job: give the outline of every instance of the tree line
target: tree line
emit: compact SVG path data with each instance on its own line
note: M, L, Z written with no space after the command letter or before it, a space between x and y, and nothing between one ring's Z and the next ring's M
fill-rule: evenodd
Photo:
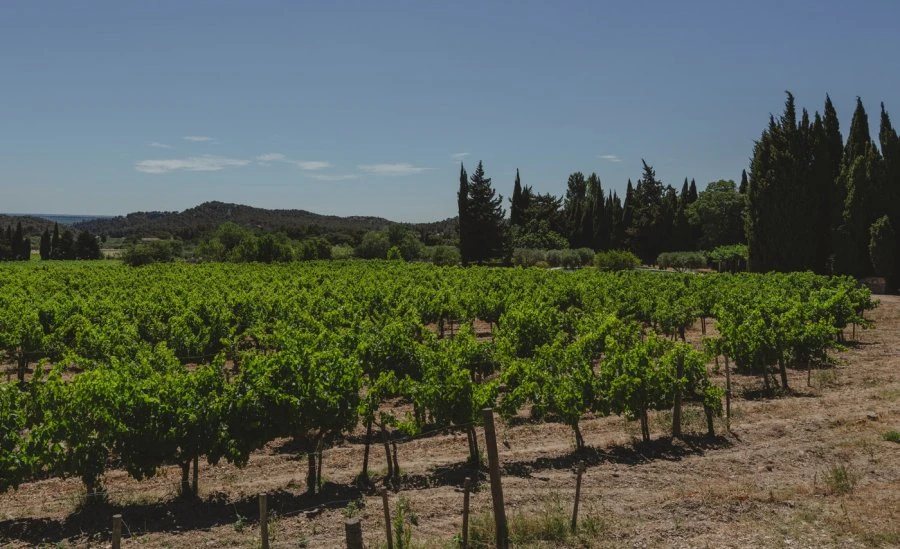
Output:
M653 167L642 160L643 173L635 186L629 178L624 199L614 191L605 192L598 174L575 172L568 176L566 194L561 196L538 192L530 185L523 186L518 169L515 177L508 219L502 205L502 196L496 195L480 161L472 176L467 176L465 167L461 166L458 197L459 207L459 246L463 263L483 263L493 260L506 261L519 249L589 249L595 251L622 249L633 251L644 263L655 263L660 253L673 250L686 251L715 248L744 242L743 216L746 209L747 176L744 172L740 186L730 179L712 182L702 191L698 192L696 182L686 178L680 190L659 180Z
M101 259L100 239L87 231L74 232L68 229L60 233L59 226L55 224L52 234L48 228L41 233L39 243L39 255L42 260L70 260ZM11 225L6 227L5 233L0 234L0 261L27 261L31 259L32 249L32 243L30 238L23 229L21 222L18 222L14 230Z
M507 219L502 196L496 194L481 161L470 177L461 164L458 195L459 246L463 263L509 262L515 249L589 248L593 250L626 249L636 254L644 263L653 264L662 252L709 250L747 244L748 268L755 272L808 270L821 274L848 274L858 277L878 275L896 283L900 268L900 241L896 233L900 218L900 140L882 103L877 144L871 136L866 112L859 98L846 142L841 135L837 113L827 95L823 115L803 110L798 122L794 97L788 92L784 112L779 118L772 117L753 149L749 171L743 170L739 184L731 180L713 181L699 193L695 181L686 178L680 190L659 180L653 167L643 160L643 173L634 185L629 178L624 198L613 191L605 192L598 174L571 173L563 196L537 192L516 173Z
M750 267L754 271L811 270L818 273L842 273L860 277L880 275L896 282L900 245L895 232L900 220L900 141L882 102L877 144L871 137L867 112L858 97L846 142L842 137L836 112L830 98L826 96L823 116L816 111L812 117L803 109L798 121L794 96L788 91L783 114L778 118L770 116L768 125L755 144L752 157L746 221Z

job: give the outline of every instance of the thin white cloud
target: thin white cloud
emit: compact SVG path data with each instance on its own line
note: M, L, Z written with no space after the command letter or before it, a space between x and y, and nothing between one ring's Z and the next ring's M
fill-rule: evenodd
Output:
M157 159L138 161L135 166L135 169L140 172L152 174L159 174L168 173L176 171L198 171L202 172L215 171L220 171L232 167L241 167L250 164L249 160L229 158L225 157L208 155L190 157L182 159Z
M168 149L172 149L173 147L169 145L162 143L154 141L152 142L148 142L147 145L151 147Z
M409 163L396 163L394 164L383 164L359 165L358 169L364 172L381 176L407 176L422 173L432 169L430 168L415 166Z
M357 174L308 174L307 177L316 180L328 182L332 182L349 180L358 179L360 176Z
M311 171L321 170L329 167L332 165L328 162L320 161L303 161L289 160L289 162L299 167L304 170Z
M311 171L318 171L332 166L329 162L321 161L316 161L296 160L287 158L283 153L266 153L257 156L255 159L260 165L267 166L272 162L282 162L292 164L304 170Z
M621 162L621 160L618 156L611 154L607 154L603 155L600 155L599 158L612 162Z
M255 160L262 162L282 161L286 159L285 155L280 153L265 153L267 154L262 154L256 157Z
M449 155L455 160L461 160L470 155L470 153L466 152L462 152L458 153L456 153Z
M183 139L187 141L196 142L210 142L214 140L214 138L207 136L195 136L184 136Z

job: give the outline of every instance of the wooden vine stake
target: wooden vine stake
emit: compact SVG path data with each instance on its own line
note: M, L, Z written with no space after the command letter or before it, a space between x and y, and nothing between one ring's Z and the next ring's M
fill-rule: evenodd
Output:
M267 504L267 494L261 493L259 496L259 517L260 525L261 547L263 549L269 549L268 521Z
M489 472L492 496L496 535L496 549L508 549L508 534L499 464L499 457L497 445L493 411L490 407L482 410L489 465Z
M577 525L580 496L582 481L582 477L585 467L583 462L579 462L576 472L577 475L576 480L576 485L575 496L571 526L571 530L573 534L577 531Z
M466 477L464 484L463 516L462 521L462 549L468 549L469 531L469 508L471 484L471 478Z
M684 358L682 354L678 358L676 368L676 378L674 402L672 417L672 438L680 438L682 434L681 427L682 398L681 381L683 374Z
M348 549L364 549L361 524L359 517L356 517L345 520L345 540Z
M117 514L113 515L112 540L112 549L121 549L122 514Z
M393 547L391 517L389 503L388 493L386 489L382 488L381 491L385 523L385 528L387 544L387 549L393 549ZM402 543L401 539L400 543Z
M726 430L730 433L731 407L731 387L730 372L729 359L727 355L724 355L724 360L726 380L726 389L725 393L726 401Z

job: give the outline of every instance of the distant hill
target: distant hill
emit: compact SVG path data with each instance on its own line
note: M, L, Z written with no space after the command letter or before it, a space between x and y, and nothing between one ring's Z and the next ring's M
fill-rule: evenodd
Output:
M7 226L15 227L18 223L22 222L23 232L27 236L39 235L46 229L53 230L54 222L50 220L33 216L0 214L0 229L5 230ZM61 228L66 227L62 224L59 224Z
M379 217L356 216L344 217L318 214L302 210L266 209L214 201L204 203L181 212L137 212L122 216L89 220L73 224L74 228L112 237L157 237L161 238L176 237L189 241L211 231L226 222L232 222L253 229L265 231L283 231L293 238L301 238L312 235L342 233L354 239L366 231L383 229L392 222ZM414 228L426 234L437 236L444 232L449 238L455 227L455 218L432 223L409 224Z

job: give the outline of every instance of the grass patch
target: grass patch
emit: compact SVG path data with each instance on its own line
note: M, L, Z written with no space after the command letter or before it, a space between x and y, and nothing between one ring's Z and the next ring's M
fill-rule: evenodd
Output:
M827 489L829 493L837 495L847 494L853 491L856 483L856 479L854 474L848 467L843 464L839 464L826 471L824 477Z
M886 441L900 444L900 432L896 431L889 431L882 434L882 438Z
M601 540L610 530L610 525L599 515L587 510L581 514L576 534L571 531L571 509L562 503L559 495L555 495L539 511L517 512L508 516L509 540L511 546L525 548L550 547L598 547ZM495 548L495 527L492 513L484 513L472 517L470 528L470 546L474 548Z
M838 385L837 374L834 368L830 368L828 369L820 369L815 371L812 376L812 385L819 389L830 387L834 387Z

